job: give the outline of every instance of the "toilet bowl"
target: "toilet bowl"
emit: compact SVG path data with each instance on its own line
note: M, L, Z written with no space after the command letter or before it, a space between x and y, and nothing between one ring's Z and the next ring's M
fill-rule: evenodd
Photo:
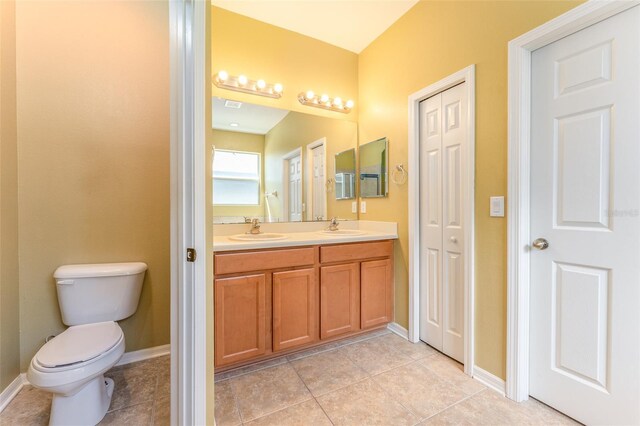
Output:
M95 425L102 419L109 407L114 387L112 379L105 379L103 374L116 364L124 352L124 336L119 326L114 322L105 322L101 323L73 326L44 345L33 358L27 373L28 380L34 386L54 394L50 419L51 425Z
M55 275L63 322L71 327L43 345L33 358L27 372L27 379L35 387L53 393L49 425L94 425L100 422L108 410L114 390L114 380L104 377L104 373L113 367L124 353L125 341L123 331L115 321L131 316L136 311L146 267L145 263L120 263L122 264L69 265L57 269Z

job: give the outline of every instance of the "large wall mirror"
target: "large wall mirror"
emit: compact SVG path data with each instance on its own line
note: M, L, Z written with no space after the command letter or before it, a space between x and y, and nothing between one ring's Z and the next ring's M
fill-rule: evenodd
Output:
M357 123L351 122L213 97L213 136L210 140L214 150L213 173L214 200L213 213L215 223L239 223L256 218L263 222L274 222L327 220L333 217L357 220L357 213L352 213L352 203L356 193L355 173L357 138Z
M388 192L388 142L387 138L382 138L377 140L364 144L359 147L359 154L360 164L359 173L360 197L364 198L381 197L387 196Z

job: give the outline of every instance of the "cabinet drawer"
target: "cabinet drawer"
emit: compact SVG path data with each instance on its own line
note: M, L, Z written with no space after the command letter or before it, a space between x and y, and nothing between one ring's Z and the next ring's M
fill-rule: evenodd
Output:
M391 257L393 250L393 240L383 241L327 246L320 247L320 257L321 263L352 261L381 257Z
M228 274L232 273L258 271L270 269L287 268L302 266L314 265L314 247L306 247L308 248L284 249L282 250L243 252L224 254L216 254L214 257L214 271L216 275Z

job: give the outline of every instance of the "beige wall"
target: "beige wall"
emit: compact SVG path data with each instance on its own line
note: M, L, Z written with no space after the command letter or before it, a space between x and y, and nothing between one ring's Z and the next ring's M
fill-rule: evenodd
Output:
M230 12L216 7L212 7L212 74L224 69L232 75L244 74L251 78L262 78L271 83L280 82L285 87L282 98L274 99L220 89L214 86L212 90L212 95L278 108L347 120L356 121L358 113L358 56L354 53L314 39ZM326 111L301 105L296 98L299 93L308 90L354 100L357 104L349 114Z
M15 12L15 2L10 0L0 1L0 392L20 374L19 295L18 264L18 205L16 103Z
M476 349L476 364L488 371L504 379L506 363L506 219L488 216L489 196L507 194L507 45L508 41L576 6L580 1L547 2L543 1L421 1L362 52L359 58L360 130L360 143L386 136L390 138L390 168L399 163L407 164L407 100L409 95L471 64L476 64L476 271L475 329ZM361 215L361 219L398 221L400 244L396 246L396 266L395 320L403 326L408 326L408 208L407 185L399 186L390 183L390 193L387 199L368 199L367 214Z
M260 204L256 206L214 206L213 213L214 217L225 216L259 216L261 217L265 215L264 204L264 194L265 190L264 183L264 155L265 139L264 135L209 129L210 135L208 139L210 149L214 146L217 149L256 152L261 154L261 159L260 170L261 174L260 191Z
M335 154L348 149L357 147L357 125L351 122L295 112L291 112L273 128L268 132L265 138L265 189L270 192L277 190L280 195L270 200L272 216L284 221L283 170L283 156L301 146L303 168L306 174L310 169L306 149L307 145L322 138L326 138L326 156L325 160L327 178L334 175L334 162ZM328 219L335 216L344 219L357 219L357 214L351 213L351 205L353 200L336 200L334 192L329 192L327 196L327 213ZM303 200L306 200L308 176L304 175L303 180Z
M142 261L149 265L138 310L134 316L121 322L128 351L169 343L169 299L169 34L168 3L163 1L80 2L76 1L27 1L16 4L19 196L21 364L23 372L46 336L63 331L52 274L59 265L74 263Z

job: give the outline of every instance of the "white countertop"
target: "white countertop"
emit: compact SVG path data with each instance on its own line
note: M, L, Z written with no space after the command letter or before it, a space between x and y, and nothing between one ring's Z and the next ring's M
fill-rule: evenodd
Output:
M250 224L214 225L214 233L213 246L214 252L255 249L331 244L366 241L397 239L397 224L393 222L355 221L340 221L339 229L353 229L365 232L359 235L335 235L318 232L327 228L327 222L277 223L269 223L261 224L261 231L265 233L278 233L286 235L287 239L277 240L241 241L230 239L231 235L243 234L250 228Z

